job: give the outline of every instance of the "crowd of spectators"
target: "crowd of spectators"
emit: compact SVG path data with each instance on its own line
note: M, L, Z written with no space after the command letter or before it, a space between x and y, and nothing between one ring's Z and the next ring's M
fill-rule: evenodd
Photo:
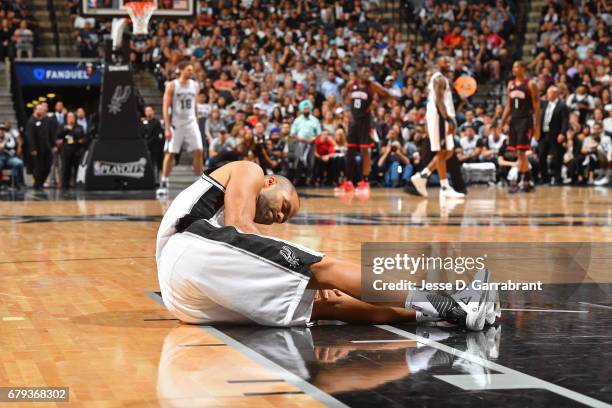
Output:
M612 156L612 144L609 139L612 135L612 102L610 96L610 65L611 57L610 30L612 23L611 4L604 0L590 1L560 2L549 0L542 11L537 44L533 52L534 58L529 67L533 72L539 90L542 96L552 87L558 95L558 105L562 106L562 113L559 117L563 124L558 134L543 137L540 144L533 149L534 157L538 156L538 163L545 182L547 178L547 166L563 170L562 180L553 180L557 183L564 180L576 183L607 184L609 167ZM601 179L595 180L595 170L600 171ZM547 118L543 109L543 124Z
M1 0L0 5L0 62L11 56L23 58L32 58L34 55L34 50L38 40L38 31L36 22L26 4L21 0Z
M150 36L131 40L131 58L136 67L156 73L161 88L174 77L179 61L191 60L201 89L198 107L208 166L216 166L226 161L242 159L256 161L268 172L281 172L298 184L340 184L345 172L346 131L350 117L340 96L342 89L360 67L369 66L375 79L398 98L386 104L378 104L373 114L373 182L388 186L402 185L428 162L430 155L424 120L429 75L438 56L451 56L453 63L452 79L464 74L475 77L479 83L506 83L517 42L516 5L513 0L440 2L428 0L414 4L409 10L416 27L419 46L381 20L378 0L348 2L299 0L201 1L195 19L152 20ZM546 106L555 107L568 123L554 137L545 132L539 145L534 139L530 159L535 178L543 182L596 183L596 170L601 176L599 183L605 182L610 159L611 104L609 85L610 62L609 37L611 19L610 6L604 1L549 1L542 12L542 21L531 69L543 102L542 119L544 129L550 120ZM506 176L498 158L505 154L508 129L500 127L503 104L498 98L480 106L454 93L459 128L456 137L456 157L462 163L490 162L496 165L498 182ZM79 17L75 20L83 56L99 56L101 42L110 35L110 23ZM305 100L309 102L308 115L303 114Z
M80 107L72 111L67 110L62 101L56 101L51 111L47 102L40 102L34 108L22 131L19 131L9 120L0 125L0 170L11 169L11 182L10 187L19 190L26 186L24 174L25 170L33 176L33 188L39 190L44 187L68 189L75 187L77 166L80 160L92 138L92 125L84 109Z
M340 96L342 88L361 66L370 67L376 80L398 98L389 104L379 106L375 113L376 144L373 163L379 183L387 185L403 184L412 171L426 164L427 156L423 125L429 69L439 55L453 56L455 76L470 75L481 81L497 81L509 59L507 43L515 33L515 6L513 2L498 2L491 6L485 1L460 2L450 5L428 1L409 9L423 43L420 47L397 31L395 27L382 22L379 1L295 1L201 1L198 16L194 20L152 21L151 36L131 41L132 60L137 67L154 71L158 76L160 88L174 76L178 62L187 59L192 61L201 90L198 106L208 152L208 165L213 166L228 160L245 159L257 161L268 171L279 171L301 184L337 184L342 181L345 163L346 139L349 117ZM300 102L308 99L313 106L310 121L317 120L320 131L301 130ZM80 20L79 24L87 26L82 37L101 39L108 35L109 27L103 24L94 29L89 26L96 22ZM457 98L460 121L466 110L476 110L467 100ZM481 107L478 111L481 116L486 114Z

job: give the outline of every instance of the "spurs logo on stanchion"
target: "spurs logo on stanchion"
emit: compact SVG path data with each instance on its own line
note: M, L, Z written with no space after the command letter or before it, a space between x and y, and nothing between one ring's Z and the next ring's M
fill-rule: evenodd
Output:
M109 112L113 114L117 114L121 112L122 106L128 99L131 93L131 86L127 85L123 86L120 85L115 88L111 101L108 106Z
M293 269L297 268L300 264L300 260L296 256L292 249L287 246L283 246L280 251L280 255L281 254Z

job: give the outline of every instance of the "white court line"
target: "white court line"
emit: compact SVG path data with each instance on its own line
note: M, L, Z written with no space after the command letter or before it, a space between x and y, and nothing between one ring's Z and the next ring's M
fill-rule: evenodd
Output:
M421 343L435 348L495 371L514 376L518 382L531 383L535 387L547 390L567 398L592 407L600 408L612 408L612 405L606 403L579 393L557 385L509 368L469 353L463 352L448 346L389 325L376 325L375 327L385 330L403 337L415 340Z
M388 343L407 342L413 342L413 340L405 339L400 340L396 339L392 340L353 340L349 342L358 344L367 343Z
M562 313L589 313L589 311L583 310L568 310L546 309L523 309L517 308L519 309L511 308L503 308L500 310L505 311L515 311L536 312L541 312Z
M578 302L578 303L587 305L595 307L608 309L612 309L612 307L610 306L602 305L586 302Z

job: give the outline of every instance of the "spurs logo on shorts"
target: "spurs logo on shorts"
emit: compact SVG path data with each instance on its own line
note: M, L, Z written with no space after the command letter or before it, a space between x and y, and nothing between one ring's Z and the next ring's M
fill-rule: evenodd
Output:
M280 251L280 255L281 254L293 269L297 268L300 264L300 260L296 256L292 249L287 246L283 246Z

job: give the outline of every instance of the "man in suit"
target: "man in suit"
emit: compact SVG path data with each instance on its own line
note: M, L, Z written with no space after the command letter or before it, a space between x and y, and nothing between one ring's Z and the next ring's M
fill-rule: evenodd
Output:
M52 161L50 173L46 183L45 182L45 187L56 187L61 185L63 170L62 168L63 162L59 147L56 143L55 135L65 126L66 118L66 110L62 101L58 101L55 105L53 113L48 113L48 117L51 135L52 155Z
M164 152L163 151L165 142L164 131L161 121L155 116L155 112L152 106L145 106L145 116L141 121L141 129L142 135L146 142L150 155L151 160L155 167L156 180L157 180L162 169Z
M561 184L561 171L565 149L563 145L566 140L566 132L568 128L569 118L569 111L565 103L559 99L559 91L557 87L552 86L547 89L546 100L543 102L541 112L541 126L542 132L538 148L539 159L541 176L540 180L543 184L551 181L548 169L548 165L547 161L548 155L552 155L551 166L555 184Z
M34 180L34 190L42 190L44 182L49 174L52 158L52 144L50 120L47 116L46 108L43 104L39 104L34 108L34 112L26 124L25 131L27 142L28 152L32 159Z
M65 124L66 119L65 117L67 112L62 101L58 101L55 105L55 110L53 114L53 117L58 129Z
M82 127L84 132L86 136L88 135L90 130L89 126L89 122L86 116L86 111L81 107L77 109L76 114L76 124L77 124Z

